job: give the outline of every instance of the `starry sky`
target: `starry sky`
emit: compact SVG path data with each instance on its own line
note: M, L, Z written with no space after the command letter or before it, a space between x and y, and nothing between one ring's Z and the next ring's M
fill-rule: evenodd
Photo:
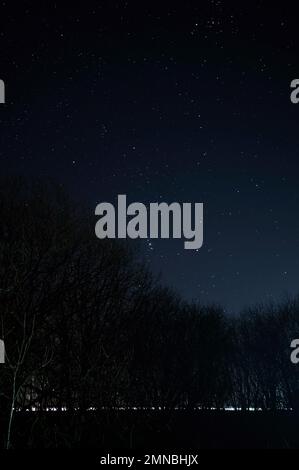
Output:
M290 102L290 82L299 76L298 16L294 4L288 1L274 5L264 1L240 2L214 0L181 2L90 1L74 5L57 2L0 2L0 77L6 83L6 104L0 106L0 175L19 174L34 177L52 178L62 184L75 199L87 205L92 215L97 203L104 201L115 202L118 194L127 194L129 202L204 202L204 245L198 252L183 249L183 240L143 240L140 247L147 264L154 273L161 273L162 282L176 289L186 299L222 303L230 314L251 303L279 299L282 295L299 293L298 132L299 106Z

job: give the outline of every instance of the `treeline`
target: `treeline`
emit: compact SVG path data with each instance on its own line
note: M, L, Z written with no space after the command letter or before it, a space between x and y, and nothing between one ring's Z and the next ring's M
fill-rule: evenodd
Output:
M299 299L288 300L278 305L260 305L235 317L226 316L221 307L186 303L170 290L160 286L128 245L109 240L99 241L94 235L94 221L74 208L60 188L42 183L28 184L21 180L15 179L0 186L0 338L6 342L6 363L0 365L0 412L7 426L6 446L11 447L15 412L27 409L43 411L51 408L59 410L77 410L143 407L220 409L228 406L245 410L250 408L267 410L286 409L299 410L299 367L290 362L290 342L299 335Z

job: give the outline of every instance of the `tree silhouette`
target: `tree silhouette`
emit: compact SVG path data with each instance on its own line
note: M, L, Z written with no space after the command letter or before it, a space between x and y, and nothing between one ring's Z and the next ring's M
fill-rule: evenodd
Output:
M286 300L277 304L256 305L236 317L226 316L220 306L185 302L173 291L162 286L144 266L138 254L127 244L109 240L98 240L94 235L94 222L71 203L58 185L42 182L29 183L17 178L0 184L0 301L0 336L5 341L6 363L0 365L0 403L6 431L1 436L3 447L14 447L20 431L14 421L26 410L35 410L35 417L26 441L33 448L41 438L34 430L43 428L43 445L52 446L58 441L65 446L82 445L86 440L85 424L90 410L107 414L113 411L119 430L120 440L134 434L134 424L123 425L121 410L139 410L145 423L153 409L160 410L168 427L173 426L173 411L219 410L229 407L245 410L299 410L299 371L290 361L290 344L299 332L299 298ZM47 427L46 411L53 409L57 416L67 412L67 424Z

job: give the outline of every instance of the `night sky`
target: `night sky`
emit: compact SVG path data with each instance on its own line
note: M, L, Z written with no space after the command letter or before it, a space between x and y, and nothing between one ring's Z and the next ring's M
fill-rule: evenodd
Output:
M115 202L118 194L127 194L129 202L204 202L204 245L198 252L184 249L182 240L157 240L141 242L141 248L147 264L154 273L160 272L164 283L175 288L186 299L219 302L231 313L255 302L279 299L282 295L299 293L298 140L299 107L290 102L290 82L299 76L298 15L292 2L279 2L279 7L264 1L245 2L216 1L179 2L90 1L64 6L59 2L0 2L0 77L6 83L6 105L0 105L0 175L19 174L34 177L52 178L64 186L74 199L87 205L91 215L100 201Z

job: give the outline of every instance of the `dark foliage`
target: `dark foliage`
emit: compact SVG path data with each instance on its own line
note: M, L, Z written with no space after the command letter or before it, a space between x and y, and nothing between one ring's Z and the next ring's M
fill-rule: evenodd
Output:
M288 300L278 305L259 305L236 318L226 317L220 307L185 303L171 291L160 286L128 246L118 242L98 241L94 235L94 222L75 210L59 188L41 183L27 184L17 179L1 185L0 193L0 334L6 345L6 364L0 366L0 391L2 446L18 445L20 429L27 428L24 446L37 447L41 438L44 446L93 445L93 440L86 442L86 422L93 421L92 428L100 415L99 428L105 415L113 412L113 421L124 408L127 413L136 407L140 416L152 407L162 408L164 423L174 426L173 413L181 409L186 414L199 410L220 410L229 406L246 410L299 410L299 369L290 362L290 343L299 333L299 299ZM118 440L124 435L125 443L135 427L121 428L124 422L120 419ZM20 420L26 409L36 411L20 425ZM57 418L46 418L48 409L56 410ZM69 417L60 427L62 413ZM110 430L106 420L105 429Z

